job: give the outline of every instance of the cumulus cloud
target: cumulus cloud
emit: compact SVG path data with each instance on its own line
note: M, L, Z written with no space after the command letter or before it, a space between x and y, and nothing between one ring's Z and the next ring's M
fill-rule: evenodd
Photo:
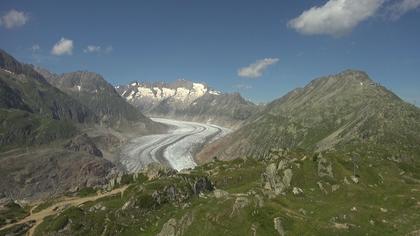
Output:
M83 52L88 53L108 53L112 52L113 48L112 46L108 46L104 48L103 48L100 46L92 45L87 46L84 50L83 48Z
M396 20L406 13L412 10L414 10L420 7L420 0L403 0L401 1L395 2L392 4L387 8L389 16L390 16L392 20Z
M0 25L6 27L4 28L10 29L22 26L26 24L29 18L27 14L23 12L15 11L17 10L12 9L4 15L0 17Z
M73 46L73 41L69 39L67 39L63 37L53 46L51 53L58 56L68 54L66 55L70 55L72 54Z
M288 26L296 30L297 32L308 35L329 35L337 37L346 34L363 21L374 15L386 0L330 0L322 6L315 6L303 12L302 14L288 22Z
M241 68L238 71L238 76L243 77L252 78L256 78L260 77L269 66L274 64L278 62L280 60L277 58L266 58L264 59L258 60L254 63L249 65L249 66Z

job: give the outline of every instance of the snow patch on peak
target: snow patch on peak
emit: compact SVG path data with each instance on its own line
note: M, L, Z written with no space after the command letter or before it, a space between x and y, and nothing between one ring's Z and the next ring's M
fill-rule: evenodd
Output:
M215 95L219 95L222 93L219 91L211 90L210 89L209 94Z
M14 73L8 70L1 68L2 70L10 74L14 74Z
M197 99L207 94L220 95L221 93L217 91L208 89L208 86L202 83L191 82L182 80L172 83L174 84L158 83L149 84L147 83L133 82L127 87L123 90L119 90L120 94L128 100L132 100L130 102L141 103L147 102L142 99L147 97L147 101L159 102L170 98L169 102L181 103L185 105L190 105Z
M163 97L166 98L174 96L176 92L174 89L164 88L162 88Z
M187 89L183 87L180 87L176 89L176 93L174 97L177 100L184 101L188 99L188 95L190 94L190 90Z

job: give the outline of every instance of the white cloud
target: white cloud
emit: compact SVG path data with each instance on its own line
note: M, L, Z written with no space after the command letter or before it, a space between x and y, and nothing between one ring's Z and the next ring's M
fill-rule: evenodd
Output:
M36 52L41 50L40 46L38 45L40 44L34 44L31 48L32 52Z
M392 20L396 20L406 13L410 11L420 7L420 0L401 0L403 1L399 1L392 4L387 8L389 16L390 16Z
M66 54L70 55L72 54L73 46L73 41L69 39L63 38L61 38L53 47L51 53L58 56Z
M297 32L308 35L322 35L341 36L349 32L360 23L375 14L385 1L386 0L329 0L322 6L316 6L305 11L299 16L289 21L288 26L296 30Z
M87 46L85 49L82 50L86 53L108 53L112 52L113 48L112 46L108 46L104 48L103 48L100 46L92 45Z
M86 53L90 53L99 52L101 51L101 47L100 46L90 45L86 47L83 51Z
M0 25L4 26L5 28L9 29L22 26L25 25L29 18L27 14L23 12L15 11L17 10L12 9L4 15L0 17Z
M266 59L258 60L254 63L249 65L249 66L241 68L238 71L238 76L243 77L253 78L257 78L261 76L268 67L269 66L278 62L280 60L277 58L264 58Z

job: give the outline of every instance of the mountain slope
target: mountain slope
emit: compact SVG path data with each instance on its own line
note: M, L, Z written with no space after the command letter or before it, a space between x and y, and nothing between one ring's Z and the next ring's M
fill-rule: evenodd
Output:
M122 86L117 86L117 91L129 102L140 109L144 113L155 116L202 122L208 122L224 126L233 127L237 127L258 110L256 105L244 99L238 94L226 94L216 91L201 83L197 83L185 80L178 80L173 83L152 83L154 84L134 82L128 85Z
M50 83L81 103L85 105L96 114L102 124L109 125L116 128L121 128L127 126L131 123L136 122L140 122L144 124L144 129L149 131L161 129L162 127L144 116L140 111L125 101L117 92L114 87L107 82L103 77L95 73L82 71L67 73L60 75L53 74L44 69L37 68L37 71L44 75Z
M75 129L70 127L74 124L87 124L96 122L96 117L88 108L51 85L47 82L43 76L38 73L30 66L20 63L4 51L0 50L0 119L1 123L0 143L2 146L10 144L18 144L45 143L60 137L68 137L74 134Z
M105 233L111 235L298 235L417 235L420 228L420 197L419 164L410 170L405 169L397 162L380 158L365 158L357 169L357 177L353 176L353 166L350 158L344 154L332 152L314 156L310 153L286 151L274 151L262 160L247 158L227 162L215 161L198 167L190 171L177 174L158 167L151 168L143 173L123 177L125 183L130 183L124 193L88 202L77 207L69 207L55 212L55 216L45 218L44 222L34 229L36 235L99 235Z
M325 77L314 80L302 89L296 89L283 97L270 103L264 110L245 126L228 136L204 149L197 158L201 161L209 160L213 155L223 159L230 159L242 156L254 156L259 158L265 155L272 148L302 148L314 151L320 151L330 149L349 149L354 148L370 150L380 150L390 155L403 156L420 156L420 109L403 101L390 91L371 80L365 72L348 70L339 74Z
M44 76L34 70L32 66L21 63L5 52L0 50L0 198L9 197L22 199L41 198L65 192L71 189L96 186L105 184L111 170L115 168L114 164L102 157L94 142L87 135L77 136L89 127L94 128L98 122L98 118L89 108L70 96L48 83Z

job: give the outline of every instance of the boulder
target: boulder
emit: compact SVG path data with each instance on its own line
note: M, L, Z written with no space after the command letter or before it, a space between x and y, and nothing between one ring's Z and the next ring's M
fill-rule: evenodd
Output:
M229 196L229 193L223 190L217 189L213 191L214 197L218 199L221 198L223 198Z
M193 222L193 217L192 213L186 213L181 219L177 220L174 218L169 219L163 226L161 230L157 235L158 236L180 236L184 235L186 230Z
M238 214L239 214L240 210L248 206L249 206L250 202L248 198L246 197L237 197L233 206L232 211L230 215L232 217Z
M319 154L317 159L318 175L320 177L328 177L332 178L334 177L333 174L331 162L320 154Z
M278 235L283 236L285 235L284 226L283 228L282 222L280 217L277 217L273 219L274 225L275 230L278 232Z

